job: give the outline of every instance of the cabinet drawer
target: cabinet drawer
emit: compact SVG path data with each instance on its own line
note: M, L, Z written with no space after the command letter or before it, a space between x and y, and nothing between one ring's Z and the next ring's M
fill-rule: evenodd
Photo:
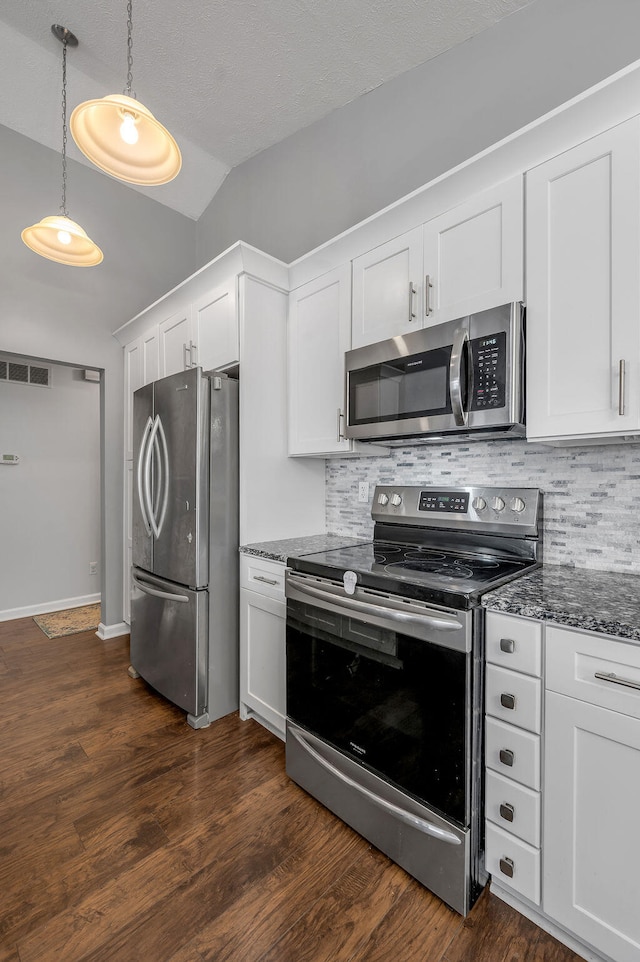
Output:
M486 667L486 712L509 723L536 733L541 731L541 699L542 683L539 679L492 665Z
M551 690L640 719L640 645L627 643L590 633L569 630L549 625L545 631L545 638L547 662L546 675L546 687ZM596 677L596 674L616 676L609 679Z
M284 586L284 577L286 568L285 563L253 556L242 555L240 561L240 587L248 588L269 597L284 601L285 597Z
M485 853L487 870L499 883L516 891L535 904L540 904L540 850L519 839L488 822L486 828L486 844Z
M486 778L485 813L487 818L505 831L515 835L535 847L540 847L540 793L532 790L509 779L487 769Z
M536 791L540 790L540 753L540 736L525 731L491 718L486 718L485 758L487 767Z
M535 621L488 611L486 615L485 629L486 641L486 659L489 663L539 677L542 673L542 637L541 624Z

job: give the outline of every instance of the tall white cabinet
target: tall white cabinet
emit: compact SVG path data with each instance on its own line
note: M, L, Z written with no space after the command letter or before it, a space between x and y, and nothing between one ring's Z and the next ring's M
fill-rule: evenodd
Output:
M640 119L634 118L565 152L526 173L527 272L526 281L528 362L527 435L530 440L610 438L640 433L640 290L638 275L640 260Z

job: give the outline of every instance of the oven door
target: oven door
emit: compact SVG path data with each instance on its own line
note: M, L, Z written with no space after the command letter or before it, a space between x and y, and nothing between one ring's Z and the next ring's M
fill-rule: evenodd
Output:
M458 911L466 914L477 892L478 819L472 809L479 796L479 768L473 727L475 658L472 648L472 613L437 609L358 588L353 596L346 596L342 585L289 572L287 578L287 771L294 780Z

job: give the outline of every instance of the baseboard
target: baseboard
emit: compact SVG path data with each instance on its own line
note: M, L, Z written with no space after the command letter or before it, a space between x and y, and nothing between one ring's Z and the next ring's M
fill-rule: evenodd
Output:
M52 601L36 605L28 606L0 611L0 622L29 617L36 615L44 614L97 603L101 602L101 593L97 593L89 595Z
M490 892L498 897L556 939L588 962L612 962L609 956L601 954L581 941L554 922L538 909L529 903L521 900L517 895L503 888L492 879L490 885Z
M102 640L107 640L129 634L130 630L129 625L124 622L108 625L100 623L96 632L96 635Z

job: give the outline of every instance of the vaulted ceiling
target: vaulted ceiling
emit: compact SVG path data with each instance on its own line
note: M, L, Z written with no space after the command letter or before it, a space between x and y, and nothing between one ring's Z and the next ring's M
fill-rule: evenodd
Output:
M175 136L183 153L183 170L173 182L158 188L135 188L195 220L212 199L230 169L381 84L463 42L535 0L230 0L186 0L133 0L133 89L138 97ZM68 50L68 111L84 100L124 91L127 69L127 0L6 0L0 11L4 87L0 105L0 123L58 151L61 145L61 44L50 31L54 22L66 27L78 37L79 47ZM68 157L88 163L69 138Z

